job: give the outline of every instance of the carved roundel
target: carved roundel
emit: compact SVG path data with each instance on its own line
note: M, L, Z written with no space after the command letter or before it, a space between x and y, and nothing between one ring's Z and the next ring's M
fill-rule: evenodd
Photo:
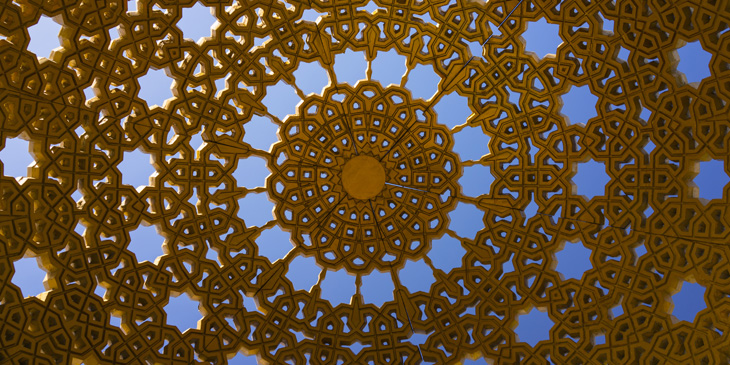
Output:
M40 1L14 0L0 6L0 364L225 364L235 357L253 354L263 364L460 364L479 357L496 364L730 364L730 279L730 140L730 5L719 0L427 0ZM297 104L280 115L269 103L283 86L295 92ZM674 298L693 287L694 314ZM41 290L37 296L24 288L34 269ZM40 41L59 38L52 51L35 51ZM176 314L197 319L186 327L172 320ZM52 32L41 29L46 20L61 30ZM180 300L193 306L187 311L175 307ZM343 70L360 72L358 77L345 77Z
M441 234L448 223L448 214L454 205L454 197L459 191L457 181L460 176L458 157L451 151L452 141L448 129L437 123L435 114L429 110L425 102L412 100L408 92L401 88L383 88L376 82L361 82L355 87L340 85L326 89L322 96L310 96L298 107L298 114L287 117L279 133L281 140L273 147L269 167L273 172L267 181L269 193L276 202L275 214L282 226L291 231L294 242L306 252L316 255L319 264L334 268L344 267L354 272L370 271L373 267L384 270L393 265L397 265L407 258L417 258L427 250L430 239Z

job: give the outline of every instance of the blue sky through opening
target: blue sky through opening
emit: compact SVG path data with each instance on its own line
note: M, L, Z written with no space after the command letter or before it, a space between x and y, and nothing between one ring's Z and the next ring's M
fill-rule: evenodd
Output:
M489 153L489 137L472 127L460 128L472 112L463 98L454 93L443 97L434 108L439 113L439 123L455 128L455 150L463 160L477 161ZM458 237L471 240L482 227L480 210L472 205L460 203L451 214L451 229L457 237L446 235L434 241L429 256L436 268L446 271L460 266L465 252ZM405 57L389 52L380 52L372 67L372 79L380 81L384 85L405 83L415 98L430 99L437 91L439 80L431 66L418 65L406 75ZM296 105L301 100L294 86L282 81L268 90L269 94L264 101L270 115L253 117L245 139L255 148L267 150L276 139L271 137L277 130L274 118L281 120L296 111ZM712 160L700 164L699 173L693 181L698 188L699 196L706 199L721 199L729 181L724 161ZM603 162L587 161L576 165L575 183L579 194L589 198L604 196L606 184L610 181ZM562 113L568 117L571 124L583 123L598 116L595 107L596 96L591 94L588 86L574 87L563 98ZM555 26L542 20L530 24L523 37L527 42L527 49L540 58L553 54L561 42ZM679 51L680 62L678 68L691 84L709 76L710 54L703 50L699 42L685 44ZM11 138L6 140L0 155L6 176L26 176L26 169L33 162L27 141ZM579 279L590 265L590 251L580 243L566 243L566 247L557 255L557 268L565 277ZM135 188L146 185L154 172L148 154L136 149L126 153L122 164L123 182ZM342 270L326 272L321 284L322 295L336 304L349 302L356 289L355 277ZM695 283L684 283L681 291L673 296L674 316L682 320L692 321L699 310L704 309L704 287ZM60 47L58 38L48 34L58 34L61 26L43 15L38 23L30 28L30 48L39 57L49 57L52 50ZM163 70L151 70L140 81L141 87L140 96L151 105L161 105L172 96L171 88L173 81ZM179 24L186 37L195 40L211 35L210 27L215 21L208 8L197 2L194 8L186 9ZM368 65L363 53L349 50L335 58L334 72L338 82L354 83L365 78ZM527 314L520 316L517 331L521 340L533 345L546 337L553 324L545 312L533 309ZM161 246L165 238L155 234L153 226L141 226L132 232L133 242L130 249L136 253L138 261L152 261L162 253ZM295 75L296 85L304 94L320 93L330 82L327 70L317 63L303 64ZM409 262L398 272L401 282L411 291L428 291L433 278L432 268L422 260ZM379 305L393 298L391 273L378 272L363 279L362 288L366 301ZM461 182L465 195L476 197L490 192L490 184L494 179L486 166L465 167ZM272 261L283 258L293 246L287 240L287 233L276 226L260 233L267 246L261 250ZM234 173L237 181L248 188L263 186L267 171L263 160L252 157L250 161L238 161L239 167L247 167ZM36 295L43 287L43 272L32 268L36 258L25 258L14 263L16 271L28 268L36 275L13 276L13 282L21 287L24 295ZM185 294L170 299L166 313L181 315L179 327L195 327L201 313L194 314L196 302ZM289 275L298 277L297 270L308 271L300 280L294 280L298 289L306 290L317 284L321 271L311 258L294 258ZM274 218L270 214L273 206L264 193L253 193L241 199L253 210L265 212L253 223L260 227ZM238 354L230 364L256 364L255 357ZM647 140L646 152L651 152L655 143ZM622 60L632 56L625 50L618 55ZM583 264L577 268L567 263L575 260ZM135 242L142 239L148 241L147 248ZM480 360L467 360L465 364L485 363ZM607 31L612 30L613 24L603 23ZM651 116L642 114L642 120Z

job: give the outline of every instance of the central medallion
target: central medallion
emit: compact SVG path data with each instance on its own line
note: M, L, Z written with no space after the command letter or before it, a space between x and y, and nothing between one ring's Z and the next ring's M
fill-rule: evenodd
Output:
M292 240L301 254L314 256L322 267L334 269L345 268L352 273L365 273L375 268L383 272L400 267L407 259L418 260L427 252L432 238L441 236L448 225L448 214L455 205L461 168L458 158L451 150L453 144L449 129L436 122L436 115L422 99L414 100L406 89L395 87L384 88L376 82L361 81L354 87L344 84L330 86L320 95L311 94L299 104L296 114L290 115L284 120L279 132L280 141L272 147L268 166L272 173L267 180L268 195L276 204L274 212L278 223L291 234Z
M357 199L364 200L368 200L374 198L382 191L385 185L385 171L381 163L373 157L364 155L359 155L349 160L345 165L342 172L342 181L345 191L351 196Z

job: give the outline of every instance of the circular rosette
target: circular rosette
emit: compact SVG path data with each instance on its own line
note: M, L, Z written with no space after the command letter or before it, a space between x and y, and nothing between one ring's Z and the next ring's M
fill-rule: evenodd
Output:
M270 195L276 203L275 216L284 228L291 231L295 244L307 254L315 255L322 266L334 268L346 267L350 272L365 272L375 268L386 270L408 258L418 258L426 252L431 238L439 236L448 225L448 213L455 204L453 197L458 194L460 169L456 155L451 151L452 141L447 128L436 123L435 115L423 100L412 100L408 91L399 87L382 88L378 83L360 81L355 88L348 85L338 85L328 88L322 96L312 95L300 104L297 114L286 117L280 132L280 141L274 145L269 164L272 174L266 182Z

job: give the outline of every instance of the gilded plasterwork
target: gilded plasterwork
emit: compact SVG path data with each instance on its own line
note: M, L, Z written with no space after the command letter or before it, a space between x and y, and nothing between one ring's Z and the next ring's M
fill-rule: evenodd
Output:
M2 175L0 197L0 363L171 364L223 364L241 350L271 364L382 364L455 363L480 356L496 363L673 363L729 363L730 274L727 187L723 199L701 200L692 181L702 160L729 160L730 5L727 1L603 0L534 1L374 1L378 9L368 13L365 1L204 1L218 20L210 37L198 42L185 38L176 23L193 2L139 1L131 12L126 1L7 1L0 5L0 141L18 137L29 140L35 161L25 181ZM394 299L379 306L364 302L359 288L349 304L333 305L321 298L319 282L308 291L294 289L286 275L290 261L298 255L314 257L322 269L343 269L360 278L375 270L392 274ZM370 62L383 50L405 55L409 72L424 64L441 78L438 91L430 100L415 99L405 85L381 85L369 75L353 86L337 80L333 59L349 50L364 52ZM463 265L448 272L433 267L435 282L428 292L412 292L397 279L406 261L425 260L433 239L454 234L449 217L458 202L477 206L485 216L476 237L462 237ZM317 62L329 72L330 84L319 94L303 95L294 115L276 119L263 102L268 88L282 81L296 85L294 73L302 62ZM696 40L712 55L710 77L691 85L677 70L677 47ZM25 256L39 257L48 273L46 293L26 298L12 281L15 261ZM562 42L555 55L541 58L526 51L523 35L529 23L541 19L559 25ZM28 31L43 14L63 24L61 47L45 60L28 51ZM531 347L515 336L516 317L532 308L546 310L554 324L549 339ZM555 252L575 240L591 250L592 267L580 280L563 278L556 270ZM673 318L671 297L685 280L704 285L706 306L691 323ZM166 253L153 263L139 261L129 249L131 232L144 222L159 226ZM166 322L165 304L184 291L199 301L204 316L197 327L183 332ZM603 195L588 199L578 194L573 181L577 164L590 160L604 163L610 179ZM583 85L598 97L596 118L573 124L562 114L562 94ZM123 183L119 166L127 152L139 149L151 155L156 173L141 190ZM162 68L174 81L173 97L160 108L139 97L139 77ZM275 220L262 227L249 226L239 216L241 196L266 192L274 203ZM463 160L453 150L453 134L466 127L478 127L489 139L488 153L478 160ZM276 225L291 235L293 251L273 263L259 252L257 241L263 229ZM278 142L269 150L256 149L243 140L253 115L270 117L279 125ZM242 188L232 175L242 158L264 157L271 172L264 188ZM472 115L453 129L447 128L432 106L451 92L468 98ZM459 185L464 167L486 165L494 178L487 194L469 198ZM300 19L307 8L323 14L316 22ZM429 336L420 347L409 340L416 334ZM471 54L469 43L483 44L483 54ZM189 142L199 133L205 142L199 150ZM243 297L256 297L257 308L244 306ZM108 30L118 26L120 37L111 41ZM524 214L530 203L538 205L537 214ZM110 324L111 314L121 318L121 328ZM226 78L225 89L217 90L215 80ZM617 57L622 48L630 52L627 60ZM208 249L218 253L218 261L208 259ZM103 297L94 293L97 285L106 288ZM355 342L365 346L357 353L350 348ZM86 98L89 86L97 97Z

